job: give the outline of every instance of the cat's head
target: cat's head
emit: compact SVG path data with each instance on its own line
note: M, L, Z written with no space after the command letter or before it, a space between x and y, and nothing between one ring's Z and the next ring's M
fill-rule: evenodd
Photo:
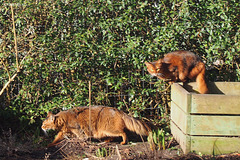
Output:
M164 62L162 61L164 60L160 59L159 60L152 62L145 62L145 64L147 67L147 69L150 75L155 76L161 79L164 79L166 73L165 73L167 69L167 65L169 65Z
M55 119L56 121L56 116L50 112L49 112L46 119L44 120L41 127L45 134L46 135L47 135L47 131L53 129L51 130L56 130L57 126L55 123L56 122Z

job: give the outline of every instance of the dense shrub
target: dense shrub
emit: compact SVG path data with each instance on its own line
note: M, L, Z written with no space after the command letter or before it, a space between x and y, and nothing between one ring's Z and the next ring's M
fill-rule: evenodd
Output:
M88 105L89 80L92 85L92 104L103 104L125 109L138 116L148 113L148 108L157 108L161 110L152 110L155 115L170 109L166 107L170 98L165 91L165 84L160 81L153 81L147 73L143 62L147 60L155 60L162 57L164 53L180 49L191 50L200 56L206 63L208 69L207 78L212 81L239 81L240 77L239 64L239 52L240 48L239 39L239 7L240 3L236 0L226 1L222 0L216 1L201 1L193 0L185 1L173 0L149 1L134 1L130 0L120 1L104 1L100 0L92 1L66 0L46 1L29 1L23 0L10 3L0 0L0 31L0 87L2 88L16 72L17 75L0 97L2 114L9 113L19 116L21 120L28 119L32 123L50 110L57 110L78 105ZM13 20L10 4L13 6L14 17L17 37L18 55L14 43Z

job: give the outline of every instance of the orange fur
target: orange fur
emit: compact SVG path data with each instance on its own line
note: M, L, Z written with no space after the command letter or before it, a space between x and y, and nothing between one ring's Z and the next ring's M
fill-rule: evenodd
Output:
M91 108L91 125L89 126L89 107L78 107L66 111L62 111L54 115L50 112L42 125L42 129L45 131L51 129L60 131L56 137L53 142L47 146L50 147L56 145L58 141L62 140L66 133L74 133L77 137L82 138L82 131L86 137L100 138L109 137L117 137L121 136L123 140L120 144L126 144L127 140L126 129L134 132L140 135L146 135L146 136L150 135L151 131L150 127L145 123L130 116L125 113L114 108L102 106L95 106Z
M165 80L169 80L170 82L171 83L179 81L185 82L188 79L196 79L199 88L199 92L202 94L208 93L208 88L205 79L205 65L198 56L193 53L189 51L174 51L176 52L172 52L165 55L164 58L158 60L154 62L145 62L148 71L152 76L156 76L160 79Z

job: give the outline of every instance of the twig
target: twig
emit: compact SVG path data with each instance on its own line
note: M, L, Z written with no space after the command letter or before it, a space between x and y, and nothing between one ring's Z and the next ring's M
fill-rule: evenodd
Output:
M91 134L91 81L89 81L89 131ZM89 136L90 138L89 139L91 143L91 136Z
M129 111L129 108L125 100L123 98L123 101L128 111ZM129 114L132 115L132 113Z
M117 145L116 146L116 152L118 156L118 159L121 160L122 158Z
M143 135L140 135L141 141L142 139L143 144L146 149L147 151L148 149L142 136Z
M165 90L160 91L160 93L166 92L171 86L172 85L168 84L167 88L163 89Z
M20 70L18 62L18 52L17 39L15 25L14 17L14 13L13 8L11 3L10 8L11 6L12 18L13 28L14 36L15 48L16 60L17 72L20 72Z
M23 58L20 63L20 69L23 67L21 66L26 57L28 56L32 49L31 47L30 50L28 52Z
M92 157L96 159L102 159L98 157L93 155L86 152L83 153L86 155Z
M20 73L20 67L18 61L18 52L16 32L15 26L14 15L12 4L9 6L11 7L12 17L13 28L14 36L15 45L16 59L17 71L11 78L10 73L6 65L5 64L1 58L1 60L3 64L7 71L9 78L8 82L7 82L1 90L0 92L0 96L2 95L4 91L8 86L15 78L18 74L19 71ZM30 53L31 49L26 56L25 56L21 62L22 63L25 58L29 53Z
M167 150L169 148L173 141L174 140L173 137L172 137L167 147Z
M12 82L17 75L17 73L15 73L4 86L0 92L0 96L1 96L6 88L7 88L10 83L11 82Z
M239 65L236 61L236 66L238 69L239 71L240 67L239 69Z
M69 142L65 140L66 142L66 143L62 145L59 149L52 154L53 156L55 154L64 148L68 143ZM62 142L61 141L61 143L62 143Z
M159 101L153 108L155 109L159 104Z

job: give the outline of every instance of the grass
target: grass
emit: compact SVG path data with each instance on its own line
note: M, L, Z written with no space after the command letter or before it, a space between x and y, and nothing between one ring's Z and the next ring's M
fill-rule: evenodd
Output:
M96 151L96 156L99 157L105 157L109 156L114 152L110 149L112 148L108 148L102 147L104 148L98 148Z
M165 139L166 135L165 137L165 131L163 129L159 129L154 131L153 132L153 140L155 144L156 144L158 148L157 149L159 150L163 149L164 151L166 149L165 144Z

